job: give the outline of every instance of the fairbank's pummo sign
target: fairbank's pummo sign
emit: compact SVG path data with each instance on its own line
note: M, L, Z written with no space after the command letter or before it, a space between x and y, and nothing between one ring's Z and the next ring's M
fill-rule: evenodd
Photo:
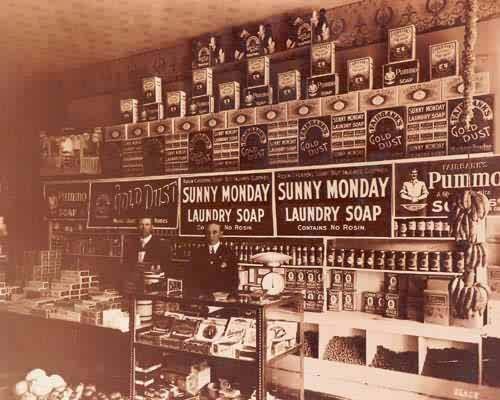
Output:
M392 164L382 166L350 167L323 169L317 169L306 171L290 171L276 172L275 191L277 219L277 235L361 236L380 237L390 237L391 217L391 190Z
M203 234L205 224L210 221L218 221L223 224L226 235L261 236L273 236L272 185L272 173L254 173L250 174L242 174L198 177L187 177L181 179L181 216L180 235L198 235Z
M396 164L396 186L395 190L396 204L395 216L438 216L447 217L449 208L448 200L451 195L458 190L470 189L483 192L490 201L491 209L490 214L500 215L500 156L483 158L463 159L420 163Z
M178 194L178 178L168 179L128 181L95 182L91 184L90 206L88 223L88 227L135 227L139 218L144 217L151 217L155 227L162 228L177 228Z

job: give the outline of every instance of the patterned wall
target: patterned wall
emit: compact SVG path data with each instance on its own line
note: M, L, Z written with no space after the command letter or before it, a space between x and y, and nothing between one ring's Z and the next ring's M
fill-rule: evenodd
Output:
M464 5L467 0L366 0L361 2L347 5L328 10L327 14L331 23L333 36L339 48L351 48L385 41L387 28L415 23L418 34L463 25L464 21ZM191 57L190 41L184 41L176 46L90 66L86 68L70 71L56 77L56 83L62 91L66 102L75 98L138 89L141 77L155 75L161 76L167 82L178 81L190 77ZM480 0L479 16L482 20L500 17L500 3L496 0ZM283 50L286 39L286 16L277 16L269 20L277 37L278 51ZM223 39L231 39L231 29L221 32Z

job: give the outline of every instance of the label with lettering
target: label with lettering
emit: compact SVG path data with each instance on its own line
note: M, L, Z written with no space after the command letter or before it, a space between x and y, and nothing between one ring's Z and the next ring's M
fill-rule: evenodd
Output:
M396 164L396 206L395 213L396 217L415 216L419 215L441 217L448 217L450 208L449 200L454 194L469 188L473 190L482 192L488 197L490 205L490 215L500 215L500 156L469 159L465 158L421 163Z
M156 137L145 138L143 141L143 164L144 172L145 176L160 175L165 173L164 158L165 136L154 136Z
M253 169L266 168L268 165L268 138L267 125L263 124L259 125L248 126L240 128L240 169Z
M330 161L331 145L331 117L316 117L299 120L299 131L298 135L299 139L299 163L302 165L311 165L328 163Z
M44 196L47 208L45 215L47 219L63 219L86 218L88 213L89 195L89 183L52 184L47 183L44 187Z
M213 166L212 164L213 158L213 140L211 131L202 131L198 132L191 132L189 135L189 170L195 172L202 172L211 171Z
M213 131L213 141L214 145L213 156L213 160L214 170L219 171L232 170L239 169L239 157L240 153L239 148L239 128L233 128L231 129L222 129Z
M419 77L420 65L419 60L412 60L410 61L406 61L390 64L383 64L383 88L417 83L419 83Z
M407 111L407 136L406 157L411 158L447 155L448 122L447 117L447 102L438 102L429 104L413 106L408 106Z
M326 97L321 99L322 103L321 107L323 115L331 115L346 114L358 112L359 108L359 92L351 92L349 93Z
M151 179L125 182L125 181L91 182L90 187L90 202L88 227L136 227L139 218L146 216L151 217L154 225L159 228L177 228L178 194L178 179L173 177L168 179Z
M348 72L347 83L348 87L347 92L362 90L372 89L373 85L373 60L370 56L358 59L348 60Z
M391 232L391 209L392 165L381 165L379 166L353 167L338 167L318 168L311 170L296 170L276 171L275 176L275 191L278 235L350 236L390 237Z
M459 74L459 44L457 40L435 44L429 46L430 80L451 76L455 76Z
M223 224L226 235L247 236L259 235L264 236L273 236L272 177L271 173L257 173L247 174L235 173L212 176L181 177L181 218L180 235L204 235L204 223L214 220Z
M493 152L494 123L494 95L484 95L482 96L477 96L473 98L473 119L467 129L462 121L462 117L464 110L464 103L462 99L448 100L448 125L449 133L448 137L449 147L449 154L462 154L486 152Z
M339 74L330 74L328 75L324 75L317 77L307 78L307 98L311 99L312 98L323 97L337 95L339 91Z
M269 162L269 166L276 167L280 167L298 165L298 121L289 121L287 122L283 122L271 124L268 125L268 136L269 146L268 150Z
M367 161L373 161L402 158L405 156L406 138L406 107L395 107L391 108L367 111Z
M361 162L365 161L366 155L366 112L352 114L338 115L332 115L331 146L331 159L333 163Z
M415 59L416 55L416 30L414 25L410 25L388 30L388 62L390 63Z

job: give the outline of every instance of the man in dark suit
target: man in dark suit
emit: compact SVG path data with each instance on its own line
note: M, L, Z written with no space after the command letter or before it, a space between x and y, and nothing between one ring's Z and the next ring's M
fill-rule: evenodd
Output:
M220 242L223 235L223 227L219 222L213 221L206 224L205 228L206 246L200 248L195 251L192 256L191 262L185 272L184 281L186 294L192 296L210 296L215 292L224 292L230 294L236 294L239 283L237 261L236 257L230 248Z
M161 270L166 273L167 260L169 260L168 247L164 241L158 237L153 235L153 229L152 218L146 217L140 219L138 224L139 238L127 241L125 245L123 262L125 269L125 291L133 291L135 282L139 279L137 268L137 263L149 263L153 265L159 265Z

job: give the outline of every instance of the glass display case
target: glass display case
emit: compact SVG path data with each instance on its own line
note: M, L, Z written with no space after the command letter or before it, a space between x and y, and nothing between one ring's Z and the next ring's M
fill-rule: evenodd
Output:
M278 399L295 399L300 400L304 399L303 376L303 299L301 295L292 294L269 298L264 297L258 298L240 294L237 299L219 301L163 295L141 295L131 298L130 306L131 322L138 315L142 322L140 330L131 325L131 398L141 399L156 395L169 393L184 398L199 398Z

